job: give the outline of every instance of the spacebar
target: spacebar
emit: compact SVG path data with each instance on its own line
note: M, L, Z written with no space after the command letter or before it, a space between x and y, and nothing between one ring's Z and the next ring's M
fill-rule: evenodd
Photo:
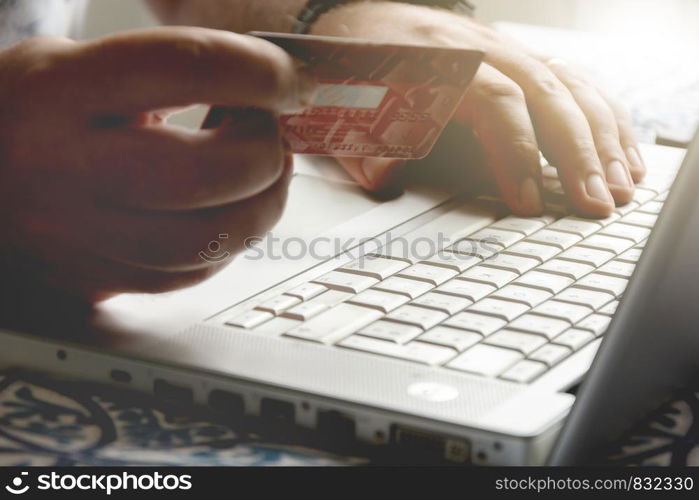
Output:
M327 344L331 344L351 334L383 316L380 311L350 304L342 303L331 309L288 331L285 335L291 337Z

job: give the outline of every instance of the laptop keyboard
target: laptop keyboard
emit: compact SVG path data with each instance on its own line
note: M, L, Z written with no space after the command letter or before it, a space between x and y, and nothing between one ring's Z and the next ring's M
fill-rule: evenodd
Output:
M551 211L540 217L526 218L509 215L459 241L431 257L417 261L403 256L372 254L321 275L227 320L228 325L341 348L526 384L533 381L605 333L663 205L675 171L648 178L636 191L633 203L617 208L612 216L602 220L585 219L568 214L561 204L564 196L553 167L544 167L544 182ZM485 203L497 202L491 197L482 197Z

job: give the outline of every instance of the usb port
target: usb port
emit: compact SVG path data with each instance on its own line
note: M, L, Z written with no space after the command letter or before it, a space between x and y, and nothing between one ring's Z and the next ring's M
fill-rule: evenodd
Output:
M460 463L468 462L470 458L470 445L468 441L463 439L444 436L428 431L400 426L393 426L393 441L399 448L402 453L404 451L414 457L427 460L436 460Z

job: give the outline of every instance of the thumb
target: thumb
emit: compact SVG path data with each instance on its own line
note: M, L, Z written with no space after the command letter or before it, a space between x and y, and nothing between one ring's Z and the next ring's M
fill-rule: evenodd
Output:
M337 159L349 174L365 189L371 193L381 196L390 196L394 197L402 193L403 185L403 172L406 162L400 159L372 158L342 157Z

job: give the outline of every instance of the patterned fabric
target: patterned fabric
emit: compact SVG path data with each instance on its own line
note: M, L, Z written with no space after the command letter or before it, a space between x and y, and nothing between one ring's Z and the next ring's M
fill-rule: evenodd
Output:
M273 441L259 436L248 423L242 421L236 429L194 409L183 409L158 403L141 395L86 383L63 383L17 372L0 372L0 466L61 466L84 465L109 466L143 465L152 466L205 465L244 466L317 466L348 465L362 463L359 459L335 457L329 454L296 446L280 437Z
M219 421L211 414L199 409L168 406L143 395L89 383L61 382L19 372L0 372L0 465L104 465L115 466L138 465L161 466L174 465L281 466L292 465L319 466L376 463L390 464L399 459L365 448L357 455L370 458L339 457L323 451L315 445L317 433L310 431L280 431L280 425L260 426L260 419L240 421L233 425ZM630 432L606 462L615 465L699 465L699 393L686 392L676 401L663 407Z
M79 28L82 22L86 4L86 0L0 0L0 49L5 48L21 40L35 36L43 35L62 36L77 36Z

